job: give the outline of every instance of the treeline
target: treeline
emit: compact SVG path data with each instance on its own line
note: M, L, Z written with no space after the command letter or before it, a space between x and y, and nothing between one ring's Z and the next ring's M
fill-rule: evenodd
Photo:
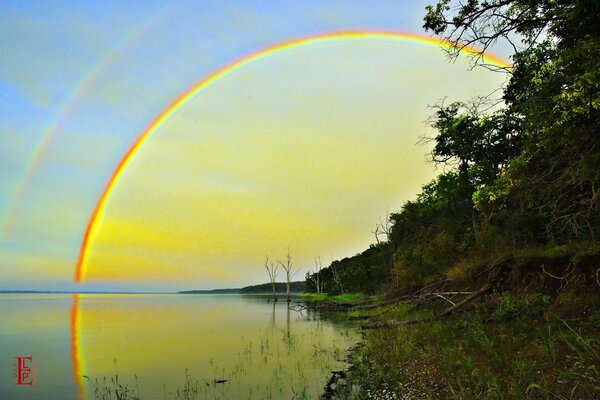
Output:
M240 289L238 293L245 294L271 294L273 290L273 283L266 283L245 287ZM303 293L306 289L306 281L295 281L290 283L290 293ZM284 282L275 282L275 292L279 294L285 294L287 289L287 284Z
M356 291L373 292L384 286L406 289L443 278L464 275L474 265L485 263L498 256L536 249L547 253L567 248L583 251L595 249L600 229L598 198L600 194L600 23L600 3L596 0L512 0L467 1L451 7L448 0L443 0L428 8L423 24L426 30L445 37L454 44L451 55L456 55L468 44L484 49L473 61L485 67L484 51L499 39L514 46L513 66L505 69L487 65L508 74L508 83L502 89L502 102L492 103L484 97L464 103L438 103L430 120L436 135L425 139L434 142L430 160L439 165L444 172L423 187L416 199L408 202L378 225L375 234L377 243L356 256L333 262L329 267L307 274L308 291L317 291L317 280L322 291L333 293Z

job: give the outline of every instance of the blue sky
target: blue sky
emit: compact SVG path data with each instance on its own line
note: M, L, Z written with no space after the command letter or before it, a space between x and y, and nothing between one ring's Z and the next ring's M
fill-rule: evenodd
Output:
M85 226L106 181L133 140L165 106L202 77L262 48L295 38L345 30L392 30L423 34L422 19L427 1L395 1L182 1L178 2L146 1L133 2L3 1L0 5L0 121L0 222L5 227L10 214L15 221L8 235L0 238L0 289L105 290L171 290L180 288L238 286L262 281L261 261L248 251L225 262L210 248L198 258L182 258L177 250L160 253L162 269L169 270L173 264L190 264L181 270L156 275L157 279L143 279L144 273L129 274L131 279L98 280L76 287L71 278ZM129 189L120 191L111 215L135 214L139 202L153 204L153 218L131 217L130 226L145 218L157 224L147 229L165 229L156 219L171 221L167 210L162 210L167 189L149 190L156 178L143 175L159 164L173 165L186 154L183 146L197 146L199 142L176 144L177 132L190 131L192 117L220 104L218 111L209 115L242 115L248 103L228 101L252 84L254 96L284 96L275 89L289 84L285 71L294 71L297 81L290 90L317 85L317 80L302 74L325 57L310 51L262 66L223 84L222 93L196 101L164 131L174 133L156 138L139 164L148 163L149 168L132 167ZM357 46L349 51L336 47L327 50L333 70L320 76L318 86L324 88L338 76L385 63L391 66L379 74L389 80L393 70L402 71L402 61L417 69L431 63L427 57L438 57L441 81L462 80L466 83L450 87L451 93L427 92L438 84L429 76L402 77L424 88L421 94L431 105L444 95L463 101L462 96L475 95L479 85L484 92L498 86L502 79L495 75L469 76L467 61L445 68L443 52L420 55L419 50L391 46L387 49ZM415 175L411 184L398 183L403 190L361 198L361 207L340 206L350 215L360 213L375 224L380 216L414 194L432 173L430 167L419 167L421 172L399 171L399 175ZM343 238L348 245L317 246L295 236L286 239L298 256L299 270L310 260L308 248L327 259L348 256L368 245L371 231L362 220L346 229L356 233ZM184 173L188 166L181 164L178 170L163 169L166 181L184 181L175 188L182 197L199 195L185 192L197 178ZM106 244L109 237L117 237L107 228L97 242L132 256L131 261L118 261L134 265L141 256L122 243L134 242L130 235L121 243ZM357 71L357 79L369 80L348 90L348 96L362 97L359 91L394 86ZM226 186L223 169L234 170L218 163L219 170L203 170L197 175ZM51 139L29 178L26 174L37 145L50 135ZM309 228L306 233L318 236L337 231L330 227ZM265 245L264 252L285 253L285 244L275 241L276 250ZM174 159L161 157L160 146L173 148ZM313 97L325 102L328 94L314 92ZM238 271L230 265L240 264L245 256L247 265ZM344 59L344 65L335 62L337 50ZM237 272L225 274L214 273L220 268ZM216 133L212 140L219 140L218 127L209 125ZM185 227L192 236L205 234ZM244 273L256 263L258 272ZM389 55L398 50L400 61ZM105 266L99 261L95 268L98 272ZM391 92L380 97L392 101ZM249 124L239 116L240 127ZM234 102L240 108L227 111ZM507 57L501 48L495 54ZM473 88L463 90L471 80ZM350 219L340 215L337 222ZM427 149L417 149L420 157ZM248 166L238 166L237 174ZM426 127L422 119L414 122ZM330 127L336 122L327 120Z

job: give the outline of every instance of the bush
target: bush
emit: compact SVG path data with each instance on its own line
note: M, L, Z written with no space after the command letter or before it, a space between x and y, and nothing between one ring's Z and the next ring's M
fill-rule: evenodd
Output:
M529 294L521 293L516 295L509 293L505 293L499 298L499 303L492 315L493 319L500 321L507 321L515 319L528 318L533 318L545 313L551 301L551 297L540 294L541 293Z

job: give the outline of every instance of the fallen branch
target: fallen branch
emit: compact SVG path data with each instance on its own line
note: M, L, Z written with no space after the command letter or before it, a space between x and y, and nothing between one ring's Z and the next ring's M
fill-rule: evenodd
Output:
M442 298L445 300L449 301L445 296L469 295L470 295L474 293L475 292L469 291L470 292L458 291L456 291L452 292L432 292L423 294L410 299L417 302L422 302L427 301L432 298Z
M445 310L437 316L442 317L449 314L455 310L472 301L480 297L492 288L492 284L489 283L483 286L483 287L466 298L453 306Z
M393 300L377 304L371 305L368 309L380 307L386 305L395 303L393 306L378 313L369 315L350 316L349 320L364 320L376 317L384 314L396 308L400 305L405 303L399 301L404 301L408 302L414 300L418 302L422 302L423 300L432 297L438 297L443 299L453 305L456 305L453 301L443 296L471 295L476 292L468 291L470 292L462 291L454 291L450 292L428 293L417 297L409 296L402 296L402 298L397 298ZM366 307L361 310L367 309Z
M474 293L476 292L468 291L456 291L452 292L448 292L430 293L433 295L469 295Z
M451 279L445 279L440 281L439 281L429 285L423 287L413 293L412 297L416 296L427 289L432 289L430 290L436 289L451 281Z
M560 281L560 287L559 291L565 289L572 281L575 276L575 264L570 263L567 267L563 272L564 276L560 277L552 274L546 270L544 264L542 264L542 270L544 274Z
M487 268L483 270L479 271L475 273L474 277L478 277L484 274L491 272L495 269L511 263L513 262L513 256L504 256L497 259Z
M294 311L301 312L307 309L308 308L306 304L304 303L297 303L288 307L289 309Z
M369 329L386 328L413 324L417 323L430 321L435 318L440 318L445 316L449 314L466 304L467 304L480 297L490 290L493 286L492 284L488 283L476 292L472 292L468 297L461 301L446 309L439 314L434 318L419 320L414 319L408 320L401 320L379 321L367 324L361 326L362 329Z
M463 295L469 295L475 292L467 291L458 291L436 292L430 292L423 294L417 294L422 292L424 288L419 290L412 295L405 295L401 296L385 301L373 304L353 306L353 310L368 310L381 307L387 305L405 301L410 300L421 300L425 299L429 297L433 297ZM448 279L429 286L440 285L444 283L448 282Z
M453 302L447 298L442 295L438 293L433 294L435 295L440 298L441 298L446 301L453 305L454 306L457 304Z

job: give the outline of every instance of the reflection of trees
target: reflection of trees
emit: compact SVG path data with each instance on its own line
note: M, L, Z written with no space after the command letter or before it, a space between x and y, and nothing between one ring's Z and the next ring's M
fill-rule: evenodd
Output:
M292 334L291 332L290 325L291 327L290 315L291 311L289 307L286 307L287 311L286 320L286 328L284 332L284 335L283 339L287 349L288 353L295 349L295 339Z
M287 311L287 318L286 323L287 321L286 328L286 334L289 342L290 334L290 308L288 307L286 307Z
M286 315L286 327L282 330L283 334L283 341L285 345L288 352L294 349L294 339L291 332L291 311L289 307L286 307L287 312ZM272 308L272 312L268 327L265 333L267 342L269 337L269 336L273 336L277 328L276 323L276 304L278 303L273 303Z
M276 304L277 303L273 302L272 313L269 325L270 330L273 331L276 327L276 323L275 310Z

